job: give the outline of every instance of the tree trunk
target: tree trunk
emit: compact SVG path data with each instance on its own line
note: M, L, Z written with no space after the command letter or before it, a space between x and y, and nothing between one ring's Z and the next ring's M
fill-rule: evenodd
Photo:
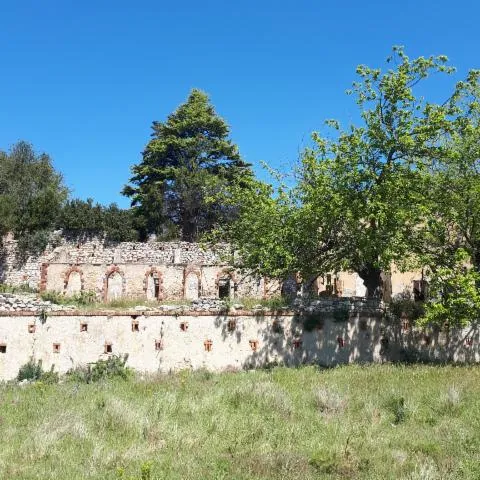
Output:
M182 241L191 242L197 241L196 240L196 228L195 223L192 222L187 219L182 222Z
M362 279L365 286L367 290L366 294L367 298L372 298L383 299L383 292L382 269L374 267L370 265L368 265L363 268L357 272Z

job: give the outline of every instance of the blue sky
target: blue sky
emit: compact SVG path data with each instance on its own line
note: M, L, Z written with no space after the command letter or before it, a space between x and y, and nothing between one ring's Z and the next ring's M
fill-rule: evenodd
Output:
M357 109L353 99L344 93L355 78L355 65L382 66L393 44L405 45L408 55L446 54L458 69L457 80L470 68L480 68L479 2L442 0L434 1L280 1L211 1L193 2L75 0L0 0L0 149L6 150L20 138L31 142L36 149L50 154L75 197L91 197L102 203L116 202L125 208L129 203L119 192L130 176L130 166L141 159L140 153L149 139L151 122L163 119L185 100L191 87L201 88L209 94L217 110L230 124L233 141L262 178L260 160L278 168L288 169L308 141L311 131L320 129L325 118L336 118L346 123L357 118ZM430 98L444 98L452 81L434 81L426 92Z

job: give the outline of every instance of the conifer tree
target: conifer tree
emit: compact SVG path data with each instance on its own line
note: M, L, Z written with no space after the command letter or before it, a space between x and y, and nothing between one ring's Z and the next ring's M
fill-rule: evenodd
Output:
M235 209L230 202L224 202L232 185L248 187L253 176L250 166L241 159L237 146L228 138L229 128L223 119L217 115L206 94L195 88L183 104L163 122L154 121L152 127L152 138L145 148L142 161L132 168L133 175L129 185L125 186L123 194L131 198L132 205L142 221L143 236L154 233L164 238L178 237L186 241L194 241L217 224L230 221L235 215Z

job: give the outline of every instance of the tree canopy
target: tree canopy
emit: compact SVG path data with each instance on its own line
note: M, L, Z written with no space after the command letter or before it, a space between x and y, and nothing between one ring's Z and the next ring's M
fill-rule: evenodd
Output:
M472 98L469 109L459 107L460 100L466 96L466 83L459 84L447 101L441 104L424 100L417 92L418 86L434 73L450 74L455 70L448 65L446 56L421 57L411 60L401 48L395 48L388 61L392 67L385 72L362 65L357 68L358 79L351 90L360 108L361 124L342 128L336 120L327 121L334 133L328 137L313 133L313 145L303 152L296 174L296 183L291 189L284 185L273 197L263 188L264 195L251 200L251 208L245 202L237 226L222 230L240 251L244 264L249 267L263 265L264 273L276 275L298 272L305 278L333 271L348 270L357 272L364 282L369 296L381 296L383 277L390 272L393 263L402 268L426 261L426 240L433 234L444 246L446 235L440 238L438 224L444 214L437 209L433 192L441 193L440 177L432 174L437 167L446 181L446 165L464 154L452 155L452 145L466 149L465 136L469 131L474 145L478 146L478 136L472 125ZM258 223L274 220L276 235L265 235ZM459 193L465 190L465 180L459 180ZM471 78L469 93L471 98L474 83ZM445 205L451 205L451 200L444 195ZM471 200L477 196L471 186ZM467 174L468 182L473 179Z
M114 241L137 241L139 236L136 224L134 213L131 209L122 209L113 203L106 207L95 202L90 198L85 201L78 199L72 199L66 202L62 209L56 222L56 227L74 234L85 234L105 236L106 239Z
M242 160L237 147L228 137L229 128L223 119L217 115L206 94L199 90L193 89L186 102L170 115L165 122L154 121L152 127L152 138L145 148L141 162L132 168L133 174L129 185L125 186L123 193L130 198L136 213L140 218L144 236L150 233L154 233L162 237L173 237L178 236L187 241L194 241L217 224L230 222L236 211L224 200L228 195L228 190L232 184L248 187L253 174L249 165Z
M36 154L30 144L22 141L14 145L9 152L0 151L0 232L2 235L12 231L18 240L21 251L42 249L46 244L48 233L54 225L68 194L61 175L54 169L50 157L46 154Z

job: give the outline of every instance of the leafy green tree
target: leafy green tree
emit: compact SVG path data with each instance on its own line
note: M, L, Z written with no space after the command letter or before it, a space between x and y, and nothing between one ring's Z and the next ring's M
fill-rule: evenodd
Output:
M116 241L134 241L138 239L138 232L136 226L134 212L130 209L120 209L114 202L107 207L105 207L97 203L94 204L93 199L90 198L85 201L78 199L69 200L62 209L56 224L56 227L70 233L105 236L106 239Z
M132 167L133 175L129 183L123 190L123 194L131 198L133 207L141 219L143 226L143 236L153 232L164 237L180 236L183 240L194 241L218 223L227 222L235 215L235 210L222 199L228 197L229 184L241 184L243 178L246 188L252 175L250 166L242 160L237 148L228 137L229 129L224 120L217 115L206 94L195 88L183 104L163 122L153 122L153 139L147 144L141 163Z
M361 113L362 124L342 130L336 121L326 122L335 129L333 138L325 138L316 132L313 136L314 146L303 153L298 171L298 184L288 192L261 203L252 199L252 211L243 210L240 222L241 228L229 230L229 240L245 254L244 260L249 267L257 262L264 266L281 264L280 260L270 261L280 252L285 265L296 269L306 279L331 271L350 270L357 272L364 282L369 296L381 296L384 275L390 271L393 262L403 267L422 246L421 225L429 211L425 202L425 189L429 181L429 167L434 160L446 154L443 140L451 128L453 110L450 103L440 104L428 103L415 94L415 88L430 75L438 72L451 73L454 68L447 66L447 57L441 56L410 60L401 48L396 47L388 60L393 67L385 72L360 65L357 70L360 80L354 83L351 93L355 94ZM278 225L276 233L281 239L285 234L280 225L285 225L290 239L279 250L277 241L258 228L258 222L248 223L255 215L267 222L272 217ZM278 274L278 269L272 267L271 274ZM248 238L248 251L242 244Z
M418 321L418 325L444 325L464 327L480 320L480 290L477 286L480 280L480 273L470 265L470 255L464 249L458 249L453 256L454 261L451 266L441 266L434 271L430 284L430 297L425 306L425 315Z
M480 82L480 71L472 70L464 81L458 83L450 102L454 117L450 131L444 140L446 154L431 164L428 194L430 214L428 223L425 224L425 261L434 270L438 267L452 267L456 260L456 252L460 247L466 251L475 270L480 274Z
M46 245L49 230L51 230L68 195L67 189L64 185L61 174L54 169L50 157L46 154L36 154L30 144L22 141L14 145L9 152L0 151L0 233L13 232L19 243L21 252L41 250Z

